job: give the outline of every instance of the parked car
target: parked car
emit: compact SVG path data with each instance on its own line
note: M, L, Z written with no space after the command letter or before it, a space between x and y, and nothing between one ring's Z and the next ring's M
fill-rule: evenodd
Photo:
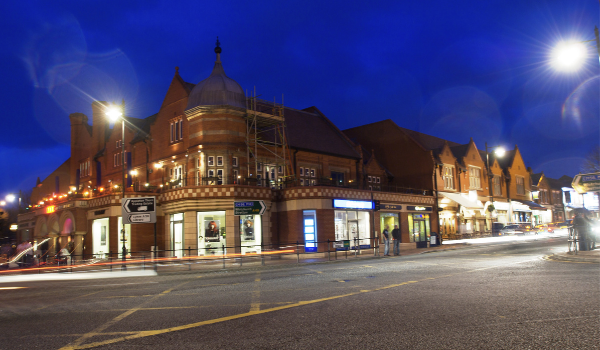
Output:
M536 225L533 230L534 230L536 234L540 233L551 232L550 230L549 232L549 224L538 224L540 225Z
M499 232L501 236L523 234L523 229L522 231L519 225L520 224L509 224L505 226L504 226Z
M501 231L504 227L505 226L503 223L495 222L493 223L492 224L492 236L500 236L502 235Z

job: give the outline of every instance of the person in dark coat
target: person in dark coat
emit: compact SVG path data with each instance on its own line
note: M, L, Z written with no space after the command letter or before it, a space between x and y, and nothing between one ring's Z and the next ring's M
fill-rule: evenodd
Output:
M389 248L390 244L389 239L389 225L386 225L385 228L382 233L383 233L384 245L385 245L384 250L384 256L389 256Z
M590 250L589 243L590 243L589 234L589 229L590 223L583 213L579 212L576 215L573 220L573 225L576 231L578 237L579 245L579 251L586 251Z
M400 233L400 229L399 231L398 225L395 225L393 230L392 231L392 235L394 242L394 246L393 248L395 257L400 255L400 250L399 246L401 238Z

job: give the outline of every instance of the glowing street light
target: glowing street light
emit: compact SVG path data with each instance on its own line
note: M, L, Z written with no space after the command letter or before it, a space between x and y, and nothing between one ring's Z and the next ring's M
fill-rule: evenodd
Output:
M5 198L6 200L6 201L10 202L14 202L14 201L16 198L17 197L13 194L8 194L8 196L7 194Z
M588 48L590 42L595 42L599 60L600 58L600 37L598 28L596 26L594 30L595 35L595 39L584 41L568 41L559 43L552 52L552 58L551 60L552 64L556 70L567 72L574 72L581 68L589 55Z
M571 72L579 70L584 63L588 56L587 47L581 42L560 42L552 52L552 63L555 69L560 71Z

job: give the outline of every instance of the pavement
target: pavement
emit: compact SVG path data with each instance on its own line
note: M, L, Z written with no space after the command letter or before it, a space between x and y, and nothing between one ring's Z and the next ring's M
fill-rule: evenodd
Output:
M375 252L371 249L366 249L359 252L349 251L341 251L326 253L311 253L271 255L242 255L237 255L222 257L208 257L176 259L159 262L155 270L151 260L128 262L128 269L131 273L136 270L156 271L160 273L194 271L212 272L223 271L229 272L268 267L274 268L295 265L302 265L324 263L331 263L355 260L386 259L394 259L399 257L392 256L383 256L383 251ZM120 261L116 261L111 264L106 263L57 267L36 267L5 270L0 271L0 283L9 281L3 277L26 274L31 275L36 275L54 272L81 272L94 273L117 272L122 271ZM406 256L439 252L459 249L485 242L474 239L457 241L446 241L443 245L424 248L413 248L412 244L404 244L400 250L401 256ZM545 259L555 261L583 263L600 263L600 249L589 251L568 252L565 246L565 251L547 255Z

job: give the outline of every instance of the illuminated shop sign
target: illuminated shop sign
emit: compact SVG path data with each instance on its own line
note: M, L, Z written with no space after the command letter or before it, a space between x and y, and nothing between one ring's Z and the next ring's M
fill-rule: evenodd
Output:
M357 209L372 210L373 208L373 202L371 201L346 200L344 200L346 199L333 199L333 207L335 208L352 209Z
M51 213L55 212L56 208L55 206L49 206L47 207L46 208L46 213Z
M425 211L430 212L432 211L432 207L416 206L407 206L407 210L410 211Z
M386 204L382 204L381 207L381 209L394 210L401 210L402 208L402 206L400 205L394 205Z

